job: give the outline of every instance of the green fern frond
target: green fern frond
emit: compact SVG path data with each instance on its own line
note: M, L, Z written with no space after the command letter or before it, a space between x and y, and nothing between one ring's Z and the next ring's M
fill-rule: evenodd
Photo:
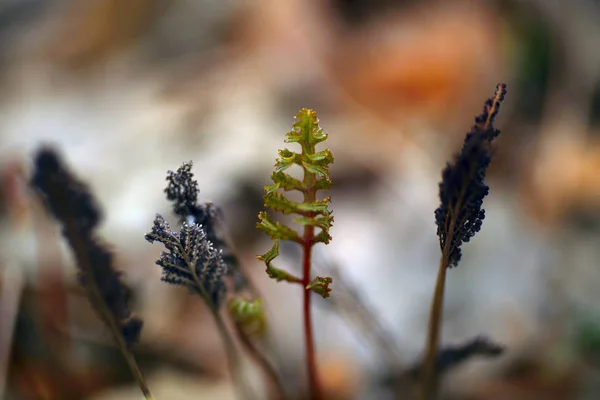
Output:
M275 211L281 212L284 214L297 214L306 215L309 213L323 214L324 215L329 212L328 205L329 207L330 198L328 197L322 200L313 201L295 202L287 199L282 193L275 191L270 191L265 194L264 201L265 206Z
M293 241L298 243L302 243L301 239L296 231L278 222L273 221L269 214L266 212L259 212L259 222L256 227L268 235L274 240L286 240Z
M275 190L281 188L287 191L294 190L304 192L306 189L301 181L286 174L281 172L274 172L271 178L276 183L272 185L264 187L267 193Z
M273 267L271 263L278 254L278 240L288 240L304 245L305 251L317 243L328 243L331 239L329 231L333 223L333 216L329 208L330 198L317 199L317 191L331 188L329 165L334 162L334 158L329 149L316 151L315 146L326 139L327 135L320 126L316 113L309 109L301 109L296 116L291 130L286 135L285 143L298 143L301 147L301 152L295 152L288 149L279 149L274 171L271 177L273 184L265 186L264 205L271 211L298 215L292 221L304 229L303 238L293 229L279 222L275 222L266 211L259 213L258 229L269 235L275 242L273 248L264 255L257 257L265 262L269 276L279 281L284 280L290 282L302 283L306 288L327 298L330 289L326 287L332 278L319 278L311 283L310 278L299 279L282 270ZM290 176L285 171L293 165L299 165L304 173L302 180ZM303 201L298 202L288 199L283 193L294 190L303 193ZM310 250L304 253L310 255ZM319 230L316 234L315 229Z
M286 281L292 283L302 283L302 279L296 277L283 270L277 268L272 266L271 262L279 255L279 241L275 240L273 247L267 252L263 255L256 258L264 262L267 268L266 271L269 276L279 282L282 281Z
M321 129L315 110L303 108L295 115L296 121L292 124L293 128L286 136L285 143L292 143L296 142L302 145L303 154L311 154L310 148L327 139L327 134Z
M328 214L324 216L314 217L308 217L304 216L296 218L292 221L298 224L303 226L310 225L315 226L327 231L331 227L333 222L333 217Z
M264 262L268 266L279 254L279 241L275 240L273 245L271 249L264 254L260 256L257 256L257 260L258 259Z
M312 239L312 243L321 243L328 244L331 240L332 239L331 235L329 235L328 231L323 230Z
M331 180L327 178L321 178L323 179L318 179L314 184L314 189L317 190L325 190L330 189L330 188L332 184Z
M317 199L317 191L330 188L329 165L335 161L329 149L316 151L316 145L326 140L327 135L320 126L315 111L303 108L296 114L292 129L286 136L285 143L298 143L301 147L301 152L297 153L287 149L279 150L279 156L275 163L275 170L271 177L274 184L265 187L264 205L272 211L297 215L291 221L303 228L303 234L301 238L295 230L281 223L273 221L267 212L260 212L257 227L275 240L272 248L266 253L258 258L266 263L266 273L273 279L301 284L303 288L303 310L306 356L311 399L322 399L315 358L314 341L312 331L310 299L313 292L325 298L330 296L332 277L317 277L311 280L311 257L312 247L317 243L329 243L331 236L329 231L333 223L332 213L329 208L330 198ZM300 244L303 248L302 269L302 279L296 277L283 270L274 267L271 262L279 255L279 240L290 240ZM301 167L303 171L302 181L291 176L284 171L295 165ZM285 197L284 193L291 190L300 191L304 199L300 202L293 201Z
M328 286L332 283L332 277L321 277L317 276L317 278L312 281L306 288L311 290L319 294L324 298L330 297L329 293L333 290Z

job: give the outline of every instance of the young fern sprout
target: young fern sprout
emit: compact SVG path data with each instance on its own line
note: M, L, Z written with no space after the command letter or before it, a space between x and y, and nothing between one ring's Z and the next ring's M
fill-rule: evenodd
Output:
M308 376L311 398L319 400L322 396L316 363L311 314L311 292L315 292L325 298L329 297L331 277L311 277L311 249L317 243L328 243L331 239L329 230L333 222L332 213L329 209L330 198L317 199L317 191L330 188L329 164L333 163L333 157L328 148L318 152L315 145L326 140L327 135L321 128L315 111L303 108L296 114L292 129L286 136L285 143L298 143L301 147L301 153L296 153L287 149L279 150L279 157L275 164L275 170L271 177L274 183L265 187L264 204L269 209L283 213L297 215L292 221L303 227L303 234L279 222L275 222L266 211L259 212L257 228L271 237L274 241L272 248L266 253L258 258L266 263L266 272L273 279L302 285L304 291L303 302L303 310L305 341ZM303 248L302 277L297 277L272 265L272 261L279 255L279 240L288 240L299 244ZM298 190L303 196L303 202L295 202L288 199L280 191ZM303 171L303 179L299 180L284 172L294 165L300 166ZM319 232L315 234L315 228L320 228Z
M262 299L257 299L253 301L247 299L239 296L231 299L228 303L229 312L233 319L237 328L248 338L256 337L260 337L264 335L267 328L267 323L266 316L264 311Z
M233 320L237 336L247 352L261 368L271 384L273 392L272 398L280 400L284 400L286 397L285 391L276 370L261 351L257 347L254 343L254 339L263 338L267 329L267 321L262 299L250 300L241 296L237 296L228 301L229 314Z
M101 213L89 188L72 175L64 165L58 154L51 148L42 148L37 152L34 162L34 172L31 184L41 197L46 207L62 226L62 232L74 254L78 273L78 278L96 312L109 328L118 346L125 358L146 400L152 399L152 395L138 366L131 349L139 340L142 327L142 320L130 311L129 304L131 290L121 279L121 273L114 268L112 253L96 238L95 231L101 219Z
M439 185L440 206L434 211L441 251L441 257L430 315L425 357L422 374L422 396L424 400L435 398L438 385L438 370L436 363L441 326L446 272L448 268L457 266L461 258L461 245L471 239L481 228L485 214L482 206L484 197L488 194L489 188L484 182L486 172L491 160L491 147L493 140L501 133L492 125L506 93L506 84L498 84L494 96L485 102L482 114L475 118L475 124L467 134L461 151L452 162L447 164L442 173L442 181Z

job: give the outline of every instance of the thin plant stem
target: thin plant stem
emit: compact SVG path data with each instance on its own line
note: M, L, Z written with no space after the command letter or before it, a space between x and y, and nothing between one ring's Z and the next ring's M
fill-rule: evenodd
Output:
M240 369L240 358L232 338L219 312L211 308L212 314L216 323L217 328L221 337L222 337L227 359L229 369L237 392L240 399L253 399L252 391L246 382Z
M318 400L322 398L316 362L315 349L312 325L311 306L311 299L312 291L306 288L310 282L310 263L311 247L306 245L304 249L303 272L303 283L304 287L303 306L304 332L305 337L306 355L307 367L311 399ZM312 227L306 227L305 230L312 229Z
M304 227L303 246L303 274L302 283L304 287L303 300L303 314L304 326L305 346L309 388L311 399L318 400L322 399L322 391L317 368L314 339L312 326L311 303L312 290L307 287L311 281L311 253L314 235L314 226L309 224ZM307 189L304 194L304 202L307 203L316 201L316 194L313 188L314 184L314 174L307 170L304 170L304 184ZM307 213L308 218L312 217L312 213ZM314 145L312 145L311 152L314 153Z
M434 399L437 395L438 384L437 367L437 355L441 333L441 328L443 317L443 311L446 277L446 273L449 266L449 256L452 246L454 229L456 224L455 218L451 218L449 222L448 236L441 254L440 263L437 276L433 300L430 312L425 359L423 364L422 379L422 392L423 400L427 400ZM458 214L458 204L454 209L454 215ZM464 192L460 194L463 196Z
M119 328L103 300L99 289L93 279L88 279L85 284L91 293L93 301L95 300L95 306L98 307L99 311L110 330L115 340L142 392L146 400L152 400L154 399L133 354L127 345ZM80 235L76 225L73 221L67 221L65 228L71 241L81 267L89 276L93 276L93 271L89 259L85 256L86 252L85 245L80 238Z
M254 398L249 394L252 392L246 383L240 370L240 359L233 341L219 312L208 294L204 288L202 281L196 271L196 267L189 259L186 254L185 249L181 248L181 253L185 263L189 266L190 272L199 291L201 296L213 315L217 328L222 339L226 355L228 368L232 378L234 386L240 399ZM180 243L176 244L181 247Z
M14 328L17 322L19 307L25 284L22 269L17 265L10 263L7 265L2 265L0 272L0 318L2 318L2 323L0 327L0 398L4 398L11 355L11 347L14 337Z
M262 354L249 337L244 333L240 327L236 323L235 330L238 338L246 350L261 368L266 376L268 377L271 383L272 391L274 392L272 398L278 400L284 400L287 398L282 384L277 373L264 354Z
M436 361L442 320L444 299L447 264L447 258L442 255L439 266L433 300L430 312L427 341L425 359L423 366L422 391L423 400L429 400L436 397L438 384L437 380Z

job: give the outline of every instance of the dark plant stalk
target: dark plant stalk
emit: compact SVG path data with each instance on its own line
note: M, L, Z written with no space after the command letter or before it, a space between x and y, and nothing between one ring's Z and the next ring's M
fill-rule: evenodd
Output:
M443 254L448 252L445 248L440 260L433 300L430 312L428 332L425 359L424 367L423 392L423 399L427 400L434 397L437 392L436 368L435 364L441 328L441 324L443 317L443 310L445 287L446 272L448 267L448 258ZM446 247L452 241L448 241Z
M113 266L112 255L94 236L94 232L101 218L101 214L90 191L85 184L79 181L64 167L61 159L53 149L45 148L39 150L35 158L35 168L31 183L40 195L47 209L63 227L62 232L73 252L78 270L79 279L92 305L99 316L106 324L113 336L144 396L148 400L153 398L130 348L139 340L143 321L129 310L129 288L120 280L120 273Z
M90 279L86 284L89 291L94 300L93 301L98 310L104 317L104 319L128 365L146 400L153 400L152 395L134 356L128 347L119 328L112 317L103 300L99 289L94 280ZM80 238L76 224L72 221L65 221L65 229L66 233L71 239L72 246L80 266L90 277L94 273L87 255L86 245Z
M436 210L436 222L438 226L438 234L442 248L440 262L430 314L423 371L421 392L423 400L430 400L436 398L439 384L438 370L436 365L443 313L444 295L447 269L458 264L461 257L460 245L470 240L480 228L485 215L481 207L483 199L490 190L484 182L485 174L491 158L491 143L500 132L493 127L493 122L506 93L506 85L498 84L494 97L487 100L484 105L483 113L475 118L475 124L467 135L461 152L456 157L453 163L449 163L443 172L440 187L441 206Z

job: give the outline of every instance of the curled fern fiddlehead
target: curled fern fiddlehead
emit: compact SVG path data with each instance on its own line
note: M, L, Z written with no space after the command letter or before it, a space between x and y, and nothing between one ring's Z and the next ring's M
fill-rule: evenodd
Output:
M247 337L259 337L265 334L267 326L266 315L264 311L262 299L257 299L252 301L242 297L235 297L230 300L228 304L229 311L232 316L235 323Z

